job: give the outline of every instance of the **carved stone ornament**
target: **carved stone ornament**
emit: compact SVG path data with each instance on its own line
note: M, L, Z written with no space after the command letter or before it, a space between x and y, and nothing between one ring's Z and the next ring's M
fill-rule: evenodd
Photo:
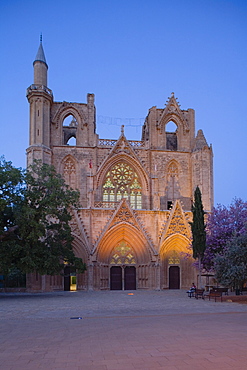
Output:
M190 238L190 234L187 227L186 228L185 222L181 208L178 203L177 203L171 220L167 231L166 236L167 237L171 235L179 233L187 237L188 238Z

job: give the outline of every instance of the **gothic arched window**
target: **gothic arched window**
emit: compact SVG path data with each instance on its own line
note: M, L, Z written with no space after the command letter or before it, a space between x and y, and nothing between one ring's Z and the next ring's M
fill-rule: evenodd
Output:
M129 200L131 206L136 209L142 209L142 190L140 182L138 176L132 167L128 164L124 162L120 162L116 164L107 172L103 186L103 201L108 202L115 202L120 201L123 197Z
M170 150L176 151L177 149L177 126L173 121L169 121L166 125L166 147L169 151Z
M133 251L131 247L130 247L124 240L117 244L117 245L114 249L110 260L110 264L115 265L123 265L121 264L127 265L136 264L136 263Z
M178 167L176 163L175 162L171 162L169 165L168 170L168 176L171 177L178 177Z
M179 170L176 162L172 160L167 169L167 209L171 209L172 205L176 199L180 198L179 178Z
M76 166L74 160L70 157L68 157L64 163L63 170L63 174L66 184L75 189L76 187Z
M174 264L180 264L180 259L179 255L177 251L173 250L174 251L171 251L169 256L168 259L168 263L169 265Z
M70 115L66 117L63 122L63 129L64 141L64 145L68 145L75 146L76 144L76 136L78 123L73 115Z

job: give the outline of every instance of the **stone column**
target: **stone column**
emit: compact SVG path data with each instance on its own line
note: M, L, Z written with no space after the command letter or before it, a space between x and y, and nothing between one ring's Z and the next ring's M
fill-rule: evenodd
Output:
M156 290L160 290L161 283L160 278L160 264L158 260L155 264L156 276Z
M93 291L94 290L93 285L93 274L94 272L93 263L94 262L90 261L87 267L88 271L88 289L89 291Z

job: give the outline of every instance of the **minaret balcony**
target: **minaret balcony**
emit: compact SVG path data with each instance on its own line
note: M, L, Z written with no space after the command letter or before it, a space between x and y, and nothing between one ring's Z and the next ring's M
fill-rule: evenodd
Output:
M47 87L43 85L37 85L33 84L27 88L27 95L29 95L33 93L34 92L42 92L42 93L44 92L48 94L52 99L53 97L53 95L52 90Z

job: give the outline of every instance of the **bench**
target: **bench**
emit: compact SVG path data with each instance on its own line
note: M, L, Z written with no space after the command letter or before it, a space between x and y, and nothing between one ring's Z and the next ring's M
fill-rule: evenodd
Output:
M195 296L195 289L189 289L191 290L187 291L188 297L190 298Z
M222 294L225 293L225 295L228 295L228 288L218 287L214 288L210 291L213 292L221 292Z
M208 295L205 296L209 298L209 301L211 298L215 298L214 299L216 303L216 299L219 298L220 298L221 302L222 300L222 292L220 291L213 291L211 290Z
M195 292L195 297L196 299L200 298L204 299L204 291L206 290L202 289L196 289Z

